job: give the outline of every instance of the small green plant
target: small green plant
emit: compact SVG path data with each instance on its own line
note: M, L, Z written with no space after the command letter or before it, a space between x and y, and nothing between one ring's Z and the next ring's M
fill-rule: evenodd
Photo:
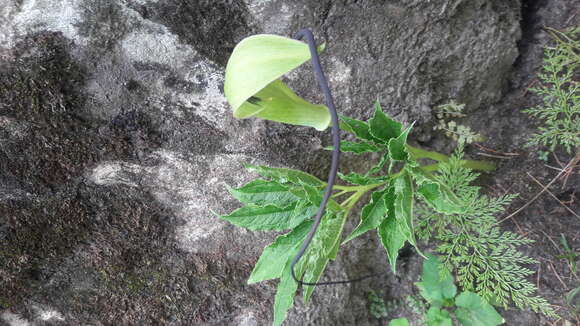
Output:
M570 266L571 272L576 276L577 270L576 260L580 257L580 253L578 253L570 248L566 238L562 233L561 235L560 241L564 250L564 254L556 256L556 258L561 259L566 259L568 262Z
M548 162L548 157L550 153L551 152L545 151L541 151L541 150L537 152L537 156L539 160L546 162Z
M572 307L573 308L573 312L577 314L577 315L580 314L580 286L579 286L569 292L566 296L566 303Z
M416 314L420 314L427 310L426 309L425 302L420 298L416 296L410 295L405 298L405 302L407 306L412 312Z
M529 140L528 145L540 145L547 146L551 152L561 145L569 154L577 151L580 146L580 86L576 79L580 62L580 42L578 38L580 31L580 27L576 27L566 32L561 32L554 29L547 29L549 34L554 38L556 45L545 48L543 70L538 76L541 85L530 89L535 94L541 96L543 104L523 111L540 121L541 125L536 133Z
M411 128L406 128L383 113L380 105L376 103L373 118L366 122L341 116L343 129L353 133L359 142L341 141L342 151L358 154L377 151L381 157L378 163L365 174L353 173L345 174L339 173L339 177L351 185L336 185L325 215L310 247L296 270L305 282L317 282L329 261L335 259L341 245L371 230L376 230L386 251L391 266L394 272L399 250L408 242L417 247L413 219L413 207L415 200L419 197L436 211L443 213L460 213L465 209L459 198L444 185L431 177L429 172L444 166L444 162L438 164L420 165L416 159L427 157L442 160L450 159L442 154L425 151L405 144ZM274 310L274 324L279 325L285 318L286 312L293 304L293 299L299 285L291 278L290 264L312 225L312 218L322 199L325 182L305 172L289 169L250 165L245 166L265 179L257 179L239 188L229 188L230 194L246 205L221 218L235 225L253 230L293 230L280 236L266 248L256 264L247 283L253 283L280 277ZM370 192L370 200L363 208L358 226L341 242L341 237L346 220L354 206ZM490 171L494 167L486 162L462 160L458 164ZM305 286L303 293L304 301L308 301L314 290L314 286Z
M386 318L388 315L389 311L387 307L386 306L384 299L383 299L377 295L375 291L370 291L368 295L369 307L369 311L372 316L377 319Z
M456 271L459 283L464 290L474 292L489 302L496 302L505 306L512 302L519 308L530 307L533 311L543 313L548 316L557 317L552 308L544 298L532 295L538 289L525 278L534 272L522 266L536 261L516 250L519 246L531 243L533 241L511 232L502 232L497 225L494 215L503 211L505 206L513 199L515 195L508 195L497 198L491 198L479 193L479 187L470 185L479 175L461 166L462 155L462 146L459 146L455 154L432 177L457 195L464 204L464 209L458 213L437 213L428 205L421 205L417 223L419 238L427 241L434 240L438 241L437 252L442 255L442 261L449 270Z
M434 130L442 130L446 136L460 143L470 144L474 142L483 141L484 137L473 131L469 127L459 124L453 119L464 117L466 116L463 112L466 104L458 104L453 100L448 103L436 107L437 124L434 126Z
M367 298L369 303L369 312L374 318L379 319L387 318L390 312L397 308L399 305L399 301L391 300L386 302L380 297L376 293L376 292L371 290L369 293Z
M423 270L421 276L421 282L416 283L420 291L422 297L426 299L430 306L425 317L427 326L453 326L453 319L458 320L461 325L468 326L496 326L504 323L503 319L492 306L477 294L467 291L457 294L457 290L452 277L448 270L442 265L436 257L432 255L428 255L428 259L423 262ZM403 325L407 320L401 319L390 322L389 326L398 325Z

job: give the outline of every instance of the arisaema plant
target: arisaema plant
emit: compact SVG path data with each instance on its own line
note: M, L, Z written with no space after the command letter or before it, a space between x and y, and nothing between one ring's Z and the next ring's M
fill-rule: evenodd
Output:
M341 246L371 230L376 230L394 273L399 250L407 243L417 248L413 213L415 201L421 200L434 211L443 214L461 214L467 210L465 199L451 191L448 185L432 175L449 161L448 156L410 146L406 143L413 126L405 126L386 115L377 101L371 120L365 121L340 116L340 128L355 137L356 141L338 140L338 132L334 132L333 167L338 160L337 149L355 155L378 153L378 162L365 173L337 173L343 184L334 184L333 168L328 182L302 171L278 167L259 166L247 164L245 167L261 176L238 188L229 188L230 193L245 205L221 218L237 226L253 230L286 231L264 249L249 278L248 283L279 279L274 308L273 325L281 325L293 303L298 288L302 284L304 301L308 302L315 288L314 284L330 284L334 282L319 282L328 262L335 259ZM327 96L327 105L311 104L298 96L279 78L312 59L323 90L325 85L317 56L322 48L316 49L311 33L307 43L274 35L255 35L242 40L234 50L227 65L224 90L236 118L260 118L278 122L311 127L321 131L332 125L338 131L338 117L333 124L332 108ZM343 235L345 224L357 204L365 200L357 227L347 235ZM494 165L488 162L461 160L457 163L466 168L487 171L494 170ZM432 161L421 165L420 159Z

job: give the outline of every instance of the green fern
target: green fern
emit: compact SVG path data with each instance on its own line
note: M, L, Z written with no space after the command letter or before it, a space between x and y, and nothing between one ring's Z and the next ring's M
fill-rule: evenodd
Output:
M567 32L561 32L551 29L547 30L556 41L556 45L545 49L544 63L542 68L543 72L538 75L540 86L529 89L534 93L542 97L543 104L528 109L524 111L542 123L537 132L529 140L528 145L541 145L546 146L553 152L558 145L564 147L569 154L580 146L580 89L578 81L573 79L577 76L580 60L580 42L578 38L580 27L576 27Z
M459 104L452 100L450 102L436 107L437 112L436 116L438 122L433 129L443 131L446 136L460 143L470 144L476 142L482 141L486 138L475 132L468 126L462 125L451 119L461 118L466 116L463 112L466 104Z
M505 207L516 195L509 195L493 198L479 194L479 187L470 185L479 175L461 166L463 147L461 143L449 162L440 166L440 171L433 177L458 195L465 209L459 214L439 214L432 211L425 205L421 206L418 215L418 236L426 241L431 238L440 241L437 250L442 256L442 262L448 269L456 272L459 283L465 291L473 291L486 300L506 306L512 302L519 308L527 307L551 317L556 317L555 312L545 299L534 295L537 290L535 286L525 279L534 272L522 265L537 263L536 261L526 256L516 249L520 246L529 244L533 241L514 233L501 231L496 222L495 214L503 211Z

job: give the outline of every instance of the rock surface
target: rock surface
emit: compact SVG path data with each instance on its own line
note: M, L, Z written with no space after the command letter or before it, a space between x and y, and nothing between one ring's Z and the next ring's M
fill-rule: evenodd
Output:
M211 211L224 213L236 207L236 202L226 194L225 185L240 185L253 177L241 168L242 161L305 169L319 176L325 176L329 154L321 149L326 137L308 129L254 120L233 120L222 92L225 63L235 43L256 32L289 35L306 26L312 27L315 35L328 43L323 62L342 113L368 119L372 102L380 98L391 115L407 123L417 120L423 131L414 136L428 141L432 106L455 99L475 109L501 99L512 64L518 55L516 43L519 38L519 2L498 0L384 1L322 1L252 0L242 1L0 0L0 323L11 325L266 325L270 321L275 282L249 286L244 283L262 248L272 240L275 234L244 231L218 220ZM375 325L368 313L364 289L392 287L392 292L408 292L419 265L412 255L400 266L404 287L393 288L401 280L389 274L366 283L317 289L311 305L292 309L286 325ZM374 239L365 238L344 249L325 275L334 279L353 278L365 273L387 270L386 258ZM302 69L288 76L289 83L304 97L321 102L311 71ZM359 166L366 163L347 157L344 166Z

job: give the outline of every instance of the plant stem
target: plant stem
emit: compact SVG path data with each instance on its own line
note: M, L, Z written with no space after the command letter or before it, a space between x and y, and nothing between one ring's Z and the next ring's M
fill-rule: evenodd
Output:
M346 205L346 210L348 211L352 209L360 199L367 191L360 191L355 193L347 206Z
M340 192L333 194L331 198L339 197L349 192L348 190L341 190ZM338 189L335 185L333 188L334 189Z
M468 160L462 160L460 161L463 167L468 168L473 170L488 171L494 171L496 168L495 164L491 162L486 161Z
M344 192L354 192L361 191L361 190L365 192L371 189L378 187L387 183L386 180L385 182L376 184L366 185L353 186L335 185L334 184L333 189L340 190Z
M353 194L347 199L340 204L340 206L344 207L348 207L347 204L348 204L356 197L359 192L356 192Z
M343 185L334 185L332 190L338 190L339 192L333 195L332 198L338 197L348 193L353 193L349 197L340 204L348 213L365 194L372 189L388 184L389 180L381 183L366 185L347 186ZM433 172L438 170L441 163L449 162L449 156L437 152L425 150L407 145L408 151L416 158L425 158L435 160L439 163L421 166L421 169L426 172ZM495 166L493 163L485 161L467 160L461 160L461 164L465 167L470 169L484 171L491 171L495 170ZM390 176L388 180L395 178L405 170L403 170Z
M421 158L425 158L429 159L434 160L440 163L449 161L449 156L433 151L429 151L408 145L407 146L407 150L417 159ZM464 167L475 170L486 171L492 171L496 169L495 165L491 162L486 161L468 160L462 160L461 162ZM433 164L420 167L427 172L432 172L438 170L438 164Z
M369 185L348 187L346 186L341 186L341 188L348 188L352 190L347 192L355 192L351 196L340 204L348 213L356 204L368 191L386 184L387 182L382 183Z
M473 170L488 171L494 171L496 168L494 164L490 162L485 161L465 160L461 160L462 167L468 168ZM428 172L433 172L439 170L440 163L435 164L425 165L420 167L423 171Z
M440 162L446 162L450 159L447 155L439 153L434 151L430 151L411 146L407 144L407 150L416 158L426 158L434 160Z

